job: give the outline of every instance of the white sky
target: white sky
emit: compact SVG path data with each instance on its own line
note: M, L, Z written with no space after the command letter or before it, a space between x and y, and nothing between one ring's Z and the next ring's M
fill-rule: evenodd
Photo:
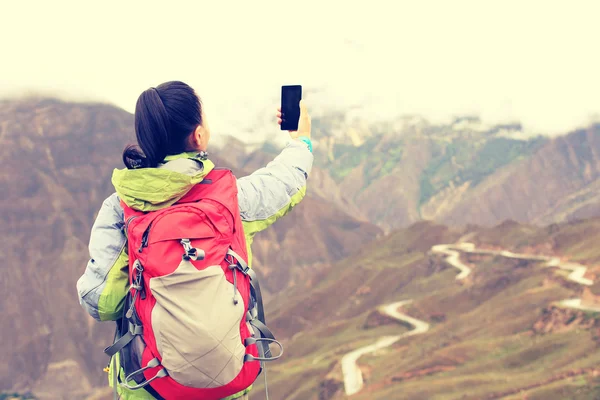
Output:
M59 94L70 98L106 100L132 112L140 91L168 80L183 80L200 92L215 127L223 128L268 107L276 107L281 83L301 84L307 89L325 89L308 97L313 104L337 106L361 105L375 117L418 112L429 118L447 117L452 114L478 112L487 120L521 119L529 129L551 133L561 132L589 122L591 115L600 113L600 1L505 0L375 1L280 0L230 1L9 1L0 1L0 95L9 96L29 91Z

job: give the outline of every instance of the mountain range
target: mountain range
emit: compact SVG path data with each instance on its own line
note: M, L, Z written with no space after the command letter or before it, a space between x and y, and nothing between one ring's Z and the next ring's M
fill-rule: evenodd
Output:
M327 138L318 144L317 164L328 172L353 208L361 211L360 216L382 227L387 231L407 226L420 220L432 220L452 225L472 223L489 226L497 224L507 219L545 224L599 215L598 188L600 141L600 123L554 138L524 134L521 124L487 126L475 117L457 118L452 124L440 126L415 118L376 124L349 124L337 113L325 121L317 120L315 136ZM342 131L346 134L325 136L326 131Z
M507 329L506 342L485 326L496 323L485 313L504 318L504 304L515 304L508 314L521 314L518 328L530 332L553 299L579 291L552 274L529 267L523 270L501 260L489 259L469 287L456 284L445 261L428 253L433 244L452 243L467 234L475 234L478 245L559 254L593 265L599 261L594 246L598 231L598 184L599 125L594 125L557 138L523 136L519 124L489 127L474 117L458 119L449 125L435 126L420 118L405 118L383 123L349 122L342 112L314 118L315 162L307 197L292 213L258 236L253 244L255 268L264 282L271 324L287 345L286 355L272 376L275 398L322 399L341 397L338 354L377 335L407 330L380 316L375 309L384 302L412 297L415 301L408 311L433 324L431 339L411 338L424 364L430 347L447 342L452 345L447 357L466 351L459 360L479 360L484 346L510 346L518 332ZM66 102L44 98L0 101L0 201L2 270L0 304L3 320L0 330L5 345L0 353L0 391L32 391L41 399L103 398L106 375L101 371L107 362L102 350L112 338L112 323L97 324L78 306L74 284L85 268L90 227L104 198L114 191L109 180L113 169L121 167L121 150L134 139L132 114L106 104ZM242 176L268 163L278 152L278 143L247 144L229 136L210 152L212 160ZM367 358L369 383L363 398L390 398L390 390L414 390L415 396L427 396L402 380L392 380L391 371L412 371L410 358L398 363L393 350L386 359ZM478 381L460 362L454 366L460 379ZM480 386L481 393L515 387L512 383ZM526 385L549 377L540 371L518 384ZM580 347L565 336L561 346L566 350ZM465 324L484 334L463 332ZM534 339L528 339L518 348L525 351ZM563 370L571 370L576 363L563 362ZM591 351L593 338L580 348ZM594 330L589 324L582 331L585 336ZM532 302L525 309L517 298ZM600 294L595 285L588 296ZM501 365L495 373L506 373ZM450 390L440 382L439 390ZM471 364L473 371L483 364Z

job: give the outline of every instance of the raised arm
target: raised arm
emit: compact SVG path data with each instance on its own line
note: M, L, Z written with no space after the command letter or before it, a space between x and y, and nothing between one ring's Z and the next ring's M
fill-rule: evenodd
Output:
M297 131L289 131L291 140L283 151L271 162L265 167L258 170L249 176L238 179L238 198L240 210L248 243L250 245L254 236L257 232L262 231L288 212L303 199L306 192L306 183L312 168L313 159L311 138L311 119L303 100L300 104L300 116ZM277 115L279 125L282 121L281 111L279 109Z
M312 167L313 156L306 143L299 140L292 140L276 158L265 167L258 170L252 174L238 179L238 197L240 212L244 225L246 236L251 239L256 233L265 229L288 212L305 197L307 179Z

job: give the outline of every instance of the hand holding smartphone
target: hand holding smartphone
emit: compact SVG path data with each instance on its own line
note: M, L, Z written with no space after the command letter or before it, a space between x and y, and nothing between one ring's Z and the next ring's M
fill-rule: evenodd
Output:
M281 106L278 110L278 122L281 126L281 130L288 130L292 138L296 138L300 136L311 137L311 119L302 100L302 85L290 85L288 86L282 86Z

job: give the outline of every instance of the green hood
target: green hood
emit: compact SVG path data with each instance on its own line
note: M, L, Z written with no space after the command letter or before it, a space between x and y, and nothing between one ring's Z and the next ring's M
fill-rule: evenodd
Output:
M197 153L181 153L183 154L169 156L165 159L165 163L156 168L124 169L114 169L112 177L112 182L120 199L124 201L129 207L139 211L152 211L164 208L173 204L183 197L192 187L202 181L207 174L214 168L214 164L208 160L202 160ZM181 168L184 164L186 168ZM192 160L196 162L187 162Z

